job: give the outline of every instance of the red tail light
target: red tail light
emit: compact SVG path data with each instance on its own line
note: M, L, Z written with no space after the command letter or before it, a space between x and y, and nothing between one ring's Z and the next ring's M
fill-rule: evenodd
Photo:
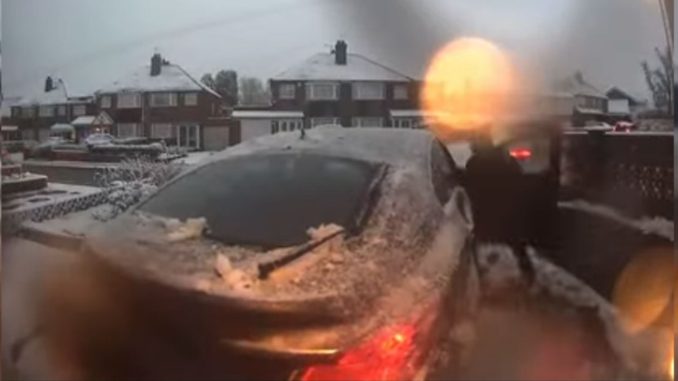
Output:
M532 154L531 150L524 148L520 148L518 149L514 149L510 150L510 155L513 157L518 160L525 160L530 158Z
M412 379L416 373L418 355L420 354L415 345L415 337L416 331L414 326L405 324L387 327L379 331L357 347L347 352L334 364L313 366L306 369L299 378L303 381L356 380L403 380Z

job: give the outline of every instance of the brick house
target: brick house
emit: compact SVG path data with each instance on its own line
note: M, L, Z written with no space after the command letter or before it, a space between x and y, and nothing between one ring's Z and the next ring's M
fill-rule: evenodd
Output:
M648 109L647 101L642 100L638 97L632 95L616 86L612 86L606 93L608 100L608 113L611 122L621 121L619 120L630 121L636 119L639 113Z
M575 99L575 103L572 118L572 126L582 126L591 121L602 122L607 120L608 104L608 99L606 95L594 86L585 80L581 72L577 72L571 77L563 80L556 84L556 89L561 92L565 92L571 94Z
M96 114L96 107L91 96L77 96L69 95L65 83L62 79L54 80L50 77L46 77L44 91L33 96L24 97L15 102L10 109L10 116L7 122L17 126L23 140L45 141L50 135L50 127L57 125L66 125L78 117Z
M332 52L315 54L303 62L282 72L269 80L272 97L272 104L268 110L248 111L234 111L234 118L240 122L243 138L252 137L266 133L294 130L302 127L311 128L320 125L332 124L348 127L416 127L422 118L417 110L419 83L409 77L359 54L349 53L346 41L338 41ZM249 124L257 127L257 133L248 133Z
M195 79L181 67L162 58L160 54L154 54L149 65L145 66L114 82L96 91L96 103L99 109L106 112L113 120L112 134L119 137L128 137L141 136L165 141L169 145L174 145L191 149L204 149L213 150L222 149L238 140L237 131L229 126L229 119L225 116L221 96Z

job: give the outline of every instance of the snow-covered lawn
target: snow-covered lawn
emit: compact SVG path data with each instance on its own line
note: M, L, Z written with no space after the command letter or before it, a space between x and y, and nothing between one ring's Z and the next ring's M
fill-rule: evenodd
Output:
M216 152L210 151L201 151L199 152L192 152L188 153L186 157L179 158L172 161L174 163L182 164L187 165L194 165L199 163L205 160Z
M675 237L674 226L674 222L661 217L644 217L637 219L630 218L621 214L613 208L600 204L596 204L583 200L571 200L573 201L560 202L558 207L565 208L569 208L588 212L608 218L627 226L639 229L646 234L654 234L668 239L674 241Z

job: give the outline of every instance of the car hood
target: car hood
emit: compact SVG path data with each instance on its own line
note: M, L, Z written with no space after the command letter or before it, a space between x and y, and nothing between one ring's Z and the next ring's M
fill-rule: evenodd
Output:
M219 312L203 316L214 323L204 326L217 326L224 315L238 315L238 323L222 325L221 335L229 342L243 341L270 348L316 350L340 347L387 321L411 314L412 306L441 294L451 280L470 229L453 206L448 204L448 219L434 198L429 197L418 172L396 171L389 176L366 227L359 235L349 236L332 226L315 227L310 241L318 244L297 259L270 273L266 280L257 275L259 265L298 251L300 247L284 248L263 252L251 248L223 246L216 242L200 237L179 241L168 241L169 230L165 219L134 212L125 214L91 235L86 244L87 252L100 263L142 286L137 288L181 296L203 306L208 305ZM247 334L253 326L257 326L256 337ZM280 327L291 324L295 329L286 328L282 334ZM262 332L262 321L271 332Z

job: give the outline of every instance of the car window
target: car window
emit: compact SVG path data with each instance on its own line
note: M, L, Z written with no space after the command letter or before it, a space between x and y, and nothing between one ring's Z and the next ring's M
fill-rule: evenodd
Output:
M446 204L451 196L454 187L456 183L455 178L456 166L453 159L443 144L437 141L432 144L430 161L431 169L431 180L436 196L442 205Z
M162 216L181 219L203 217L207 219L211 237L228 244L250 245L266 248L292 246L308 241L307 229L331 222L351 230L365 201L369 187L379 166L360 161L310 154L278 154L236 158L212 163L182 177L161 190L140 207L142 211Z

